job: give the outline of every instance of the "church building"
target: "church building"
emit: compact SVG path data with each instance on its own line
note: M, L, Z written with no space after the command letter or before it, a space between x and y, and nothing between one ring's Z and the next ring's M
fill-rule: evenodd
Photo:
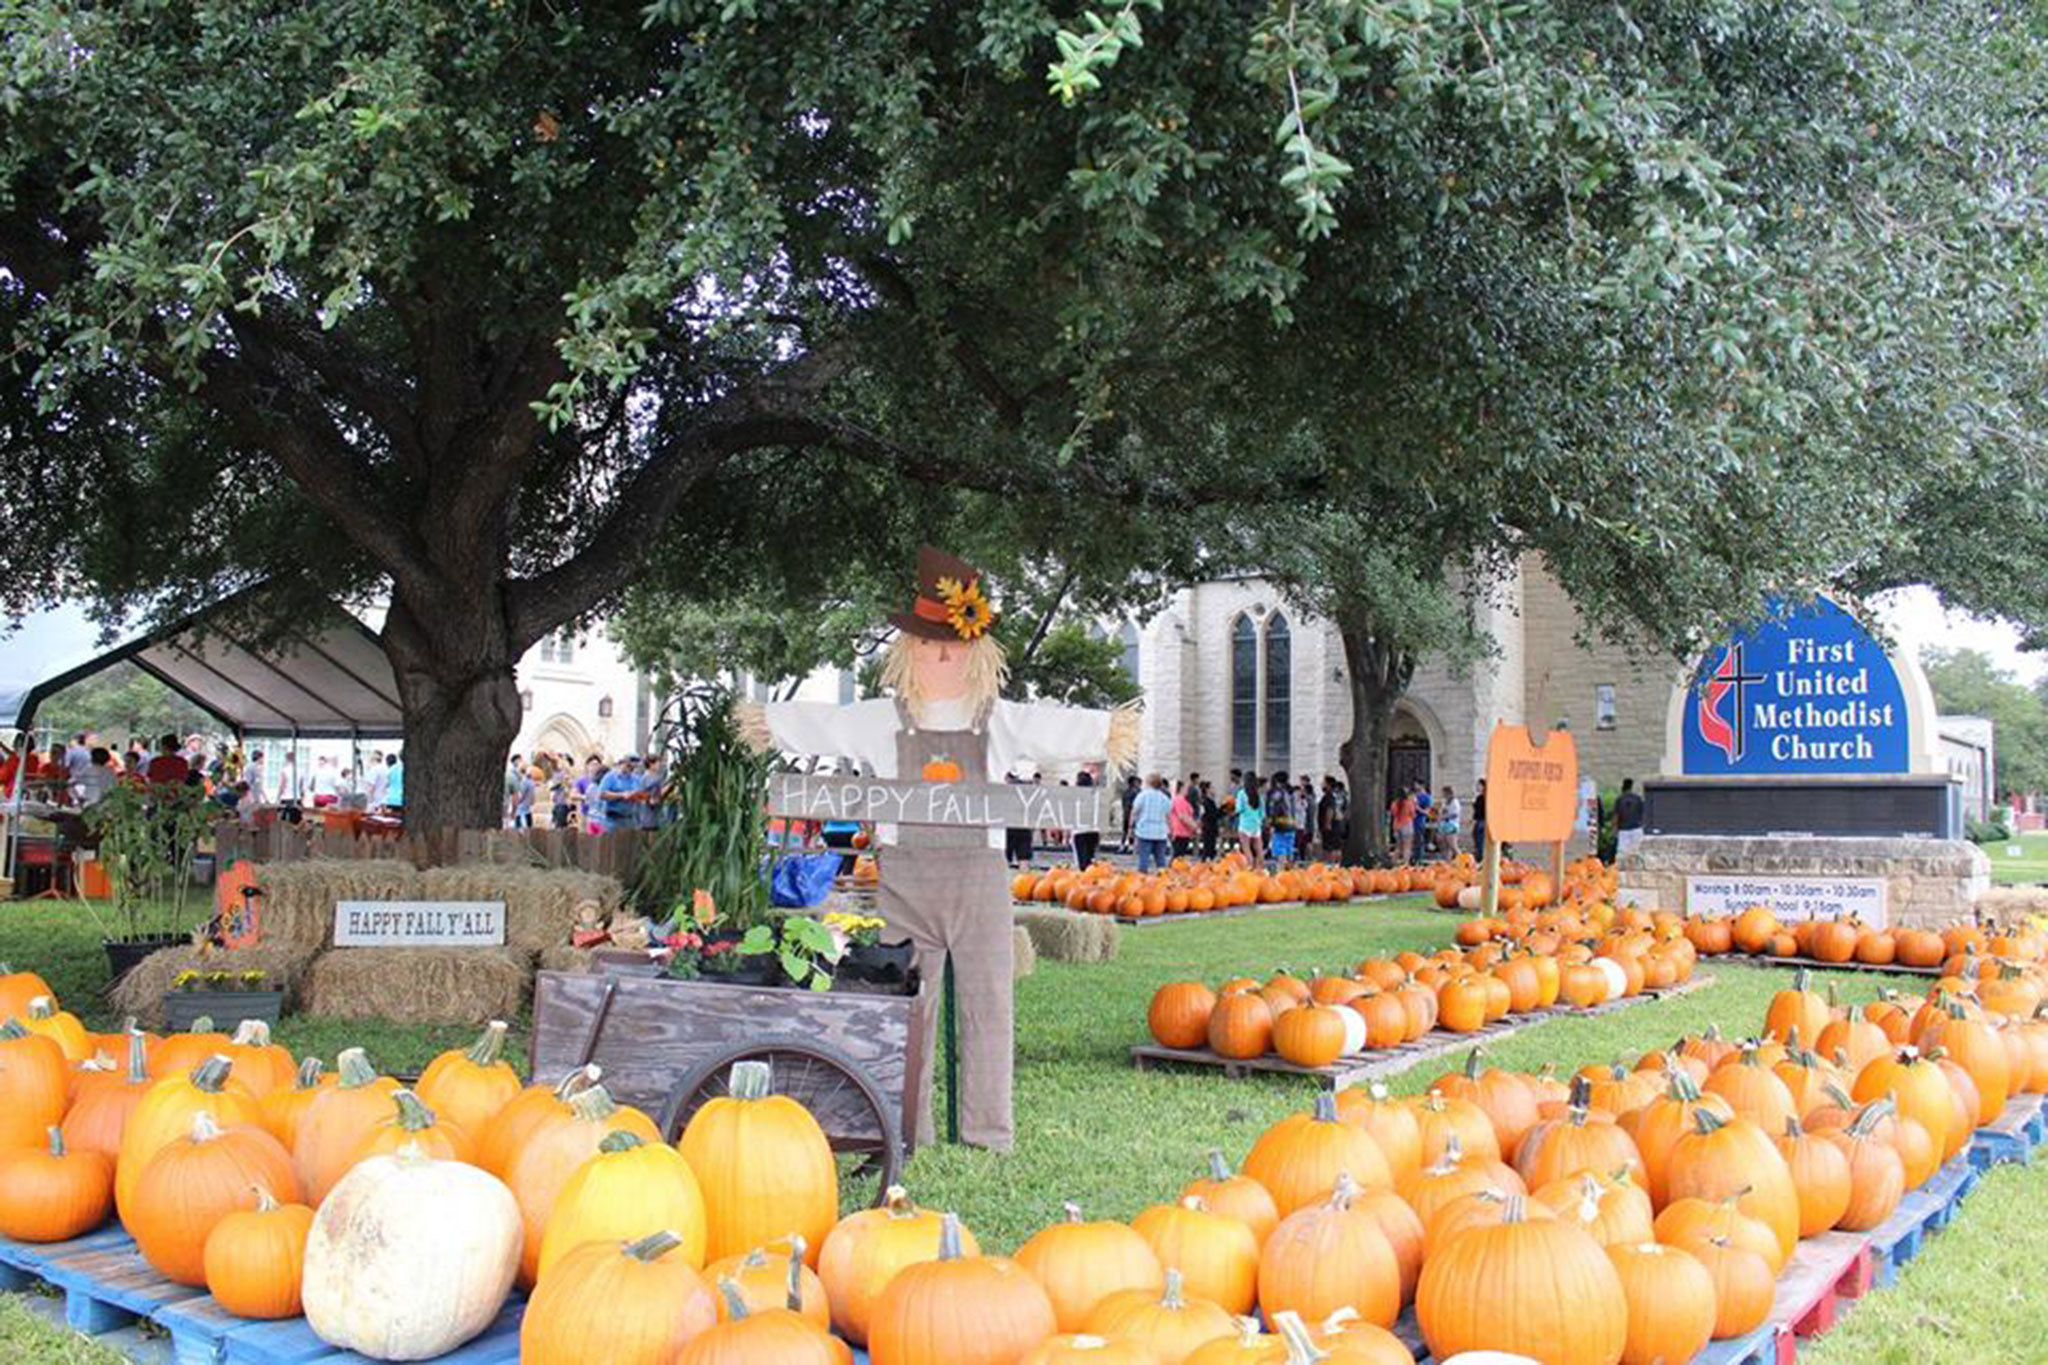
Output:
M1164 611L1124 634L1127 668L1134 668L1145 698L1141 769L1182 776L1192 771L1221 780L1232 769L1342 777L1338 751L1350 734L1351 704L1342 644L1334 625L1296 612L1269 581L1243 578L1204 583L1178 592ZM1562 720L1573 732L1583 771L1605 791L1656 775L1665 749L1667 709L1683 665L1582 637L1583 622L1560 585L1532 558L1481 610L1481 623L1496 645L1493 655L1460 672L1435 659L1422 662L1394 715L1388 766L1389 783L1422 781L1468 800L1483 769L1488 736L1496 720L1548 728Z

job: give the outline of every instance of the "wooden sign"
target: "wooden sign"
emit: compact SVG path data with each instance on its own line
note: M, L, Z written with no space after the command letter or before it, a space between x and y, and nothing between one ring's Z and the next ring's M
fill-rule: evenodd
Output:
M1101 828L1105 788L975 783L929 783L849 777L826 777L797 773L781 773L770 777L769 810L772 815L803 819L898 825L929 825L986 828Z
M1488 839L1504 842L1560 843L1572 836L1577 803L1578 767L1575 744L1569 731L1550 731L1539 745L1525 726L1496 724L1489 740L1486 768L1486 810Z
M341 901L337 903L334 940L336 947L498 947L505 943L505 906L503 902Z

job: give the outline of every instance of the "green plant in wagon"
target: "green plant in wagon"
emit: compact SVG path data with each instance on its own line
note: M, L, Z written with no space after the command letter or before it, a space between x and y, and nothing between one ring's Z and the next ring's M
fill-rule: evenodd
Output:
M829 991L833 977L833 969L843 952L841 942L832 929L810 917L791 917L782 921L780 932L770 925L755 925L739 942L736 951L743 956L758 956L773 952L791 983L815 991Z

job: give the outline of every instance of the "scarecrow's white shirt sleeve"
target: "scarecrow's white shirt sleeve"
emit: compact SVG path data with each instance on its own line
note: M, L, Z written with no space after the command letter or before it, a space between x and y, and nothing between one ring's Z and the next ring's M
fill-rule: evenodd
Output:
M990 720L990 766L995 780L1022 763L1034 764L1041 769L1060 770L1103 760L1107 755L1112 713L1047 703L996 702Z
M847 704L799 701L771 703L763 707L771 736L779 748L802 754L848 759L858 762L876 777L890 780L898 776L896 736L900 727L894 702L887 699L873 699Z

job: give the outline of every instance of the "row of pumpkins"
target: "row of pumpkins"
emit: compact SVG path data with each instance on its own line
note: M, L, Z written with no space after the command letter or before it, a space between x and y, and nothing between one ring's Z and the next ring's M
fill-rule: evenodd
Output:
M1685 935L1704 956L1738 953L1781 958L1804 958L1828 965L1859 963L1875 966L1901 965L1924 969L1941 967L1958 976L1978 962L1994 972L1998 963L2039 964L2048 953L2048 935L2026 924L2004 928L1963 919L1939 931L1920 927L1884 928L1864 924L1850 916L1782 924L1767 907L1753 906L1732 917L1696 916L1685 920Z
M1500 911L1535 911L1551 905L1589 906L1613 900L1618 888L1618 874L1612 866L1589 854L1564 866L1561 882L1554 882L1549 873L1511 859L1502 859L1496 906ZM1438 908L1474 911L1483 907L1483 869L1467 854L1456 859L1426 868L1431 880L1412 889L1432 891Z
M504 1028L436 1059L413 1092L377 1075L351 1050L331 1081L246 1029L237 1037L123 1035L128 1065L112 1073L92 1059L111 1038L72 1034L44 1002L1 1029L0 1218L8 1235L67 1238L96 1225L112 1204L154 1266L253 1316L302 1310L323 1338L380 1359L421 1359L446 1351L490 1323L516 1281L534 1284L521 1339L525 1365L600 1359L631 1365L839 1365L862 1342L877 1365L1118 1365L1360 1365L1412 1359L1387 1329L1408 1301L1434 1356L1498 1349L1557 1365L1689 1360L1709 1339L1751 1331L1769 1311L1774 1281L1802 1235L1875 1226L2017 1090L2048 1090L2048 1020L1991 1009L1962 982L1839 1012L1799 981L1772 999L1761 1037L1738 1045L1710 1035L1562 1081L1489 1067L1477 1052L1415 1099L1346 1091L1269 1128L1234 1175L1223 1165L1129 1224L1086 1220L1074 1208L1007 1258L982 1255L958 1219L919 1210L905 1197L840 1221L830 1147L809 1114L769 1092L765 1067L735 1068L732 1098L705 1106L671 1148L641 1113L613 1103L590 1069L555 1087L523 1087L496 1054ZM47 1148L20 1143L27 1115L56 1128ZM1270 1339L1241 1316L1256 1307L1284 1333ZM52 1031L91 1049L81 1070Z
M1134 873L1100 860L1084 870L1062 866L1044 872L1022 871L1012 879L1012 900L1059 905L1074 911L1135 917L1205 913L1259 904L1342 903L1360 896L1428 889L1432 884L1420 868L1366 869L1316 862L1270 872L1254 866L1239 852L1206 862L1176 859L1160 872Z
M1427 957L1412 952L1359 962L1350 975L1330 974L1303 980L1282 970L1263 983L1252 977L1231 978L1214 989L1199 981L1172 981L1154 992L1147 1014L1148 1029L1162 1047L1208 1050L1239 1061L1272 1053L1300 1067L1322 1067L1346 1056L1401 1046L1438 1028L1453 1033L1472 1033L1507 1016L1565 1005L1582 1009L1689 980L1697 955L1683 938L1657 941L1645 935L1621 935L1597 943L1571 942L1544 953L1511 951L1505 944L1488 942L1463 951L1452 946Z

